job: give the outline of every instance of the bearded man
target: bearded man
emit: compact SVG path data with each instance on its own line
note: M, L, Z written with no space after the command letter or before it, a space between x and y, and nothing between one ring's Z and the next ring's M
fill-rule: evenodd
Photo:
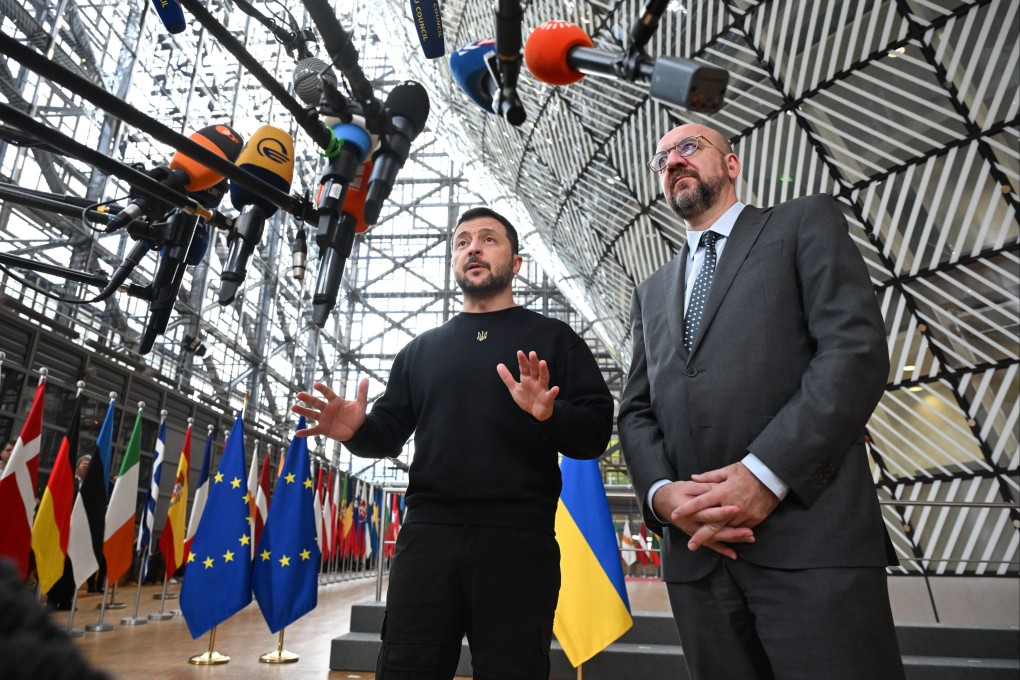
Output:
M516 230L505 217L487 208L473 208L460 216L451 241L453 274L463 293L463 310L440 327L418 336L397 354L385 392L367 412L368 380L361 380L355 400L345 400L321 383L314 384L320 396L301 391L293 411L318 423L297 435L324 435L342 442L355 456L396 457L413 432L415 445L406 497L407 514L401 525L390 575L377 679L449 680L456 672L463 635L467 634L475 677L491 680L548 680L553 620L560 585L559 552L554 533L554 518L561 485L557 452L573 458L592 459L604 452L612 431L613 400L589 347L568 325L516 305L511 284L522 263Z

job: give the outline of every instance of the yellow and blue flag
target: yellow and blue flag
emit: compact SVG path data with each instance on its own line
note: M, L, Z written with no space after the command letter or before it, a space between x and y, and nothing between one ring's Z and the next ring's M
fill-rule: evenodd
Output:
M564 457L561 464L562 490L557 509L555 524L556 537L561 551L561 587L554 622L554 633L571 664L576 667L593 657L633 626L614 527L597 460L576 460Z
M294 436L290 444L275 489L265 525L257 548L253 571L253 586L255 597L271 632L277 632L316 607L320 553L317 541L316 517L313 508L316 487L311 474L311 467L306 438ZM306 428L305 419L300 417L297 430Z
M252 600L251 577L251 541L242 416L240 411L236 418L216 473L210 477L209 496L191 547L180 595L181 609L193 638L197 638L245 607Z

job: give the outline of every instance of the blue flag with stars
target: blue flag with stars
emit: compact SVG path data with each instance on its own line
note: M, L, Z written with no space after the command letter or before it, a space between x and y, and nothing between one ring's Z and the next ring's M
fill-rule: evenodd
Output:
M253 574L253 588L256 599L271 632L275 633L315 608L317 604L317 584L320 553L317 542L316 518L313 509L316 486L312 479L309 453L306 438L294 436L284 459L284 466L277 481L267 519L256 552ZM297 430L306 428L305 419L300 417Z
M193 638L197 638L245 607L251 600L251 541L242 416L239 412L230 433L216 473L210 477L209 495L192 545L180 594L181 609Z

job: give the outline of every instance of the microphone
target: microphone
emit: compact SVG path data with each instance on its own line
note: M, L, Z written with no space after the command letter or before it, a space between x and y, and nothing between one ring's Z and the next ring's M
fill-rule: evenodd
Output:
M233 206L240 212L228 237L228 254L224 265L219 293L219 303L224 306L234 300L239 286L245 277L248 261L255 248L261 241L265 222L277 212L277 206L258 194L235 182L230 182L230 193ZM287 132L269 125L263 125L254 133L237 160L238 166L283 192L288 192L293 178L294 160L294 149L293 138Z
M312 321L321 329L335 305L345 266L352 252L355 235L366 231L370 227L364 220L364 206L368 182L372 169L372 162L370 158L359 167L356 175L350 183L346 193L339 222L330 239L325 245L320 241L320 260L313 299Z
M159 19L170 34L178 34L184 31L186 27L184 12L180 4L179 0L151 0Z
M367 224L376 224L381 210L382 204L390 194L397 174L408 157L411 143L423 130L429 114L430 102L427 92L422 85L414 81L405 81L394 88L387 98L385 106L391 115L392 130L381 138L380 146L373 156L374 165L369 182L365 201L364 216Z
M171 313L183 280L188 255L195 237L199 218L177 210L168 219L169 229L174 235L168 242L159 260L152 284L148 288L145 297L150 300L149 315L139 345L139 354L146 354L151 350L156 337L166 331Z
M337 79L335 73L328 63L316 57L308 57L298 62L294 70L293 81L295 94L306 104L313 107L319 104L324 89L323 80L337 86Z
M304 227L299 225L292 243L292 277L297 281L302 281L305 277L307 258L307 236Z
M641 51L630 54L624 52L610 53L594 49L591 39L582 28L569 22L554 20L538 26L528 38L524 51L524 59L533 76L539 81L554 85L566 85L578 81L587 74L612 75L628 81L651 81L650 96L655 99L703 113L713 113L721 109L728 80L728 72L722 69L675 57L660 57L653 60Z
M498 87L488 69L486 64L488 57L495 52L495 40L490 38L473 42L454 51L449 60L449 66L454 80L462 91L481 108L488 113L494 113L493 103Z
M179 192L200 192L210 189L223 180L223 176L179 152L175 152L168 166L160 166L149 171L149 175L166 186ZM190 139L228 160L235 161L243 145L242 136L227 125L212 125L191 134ZM105 230L108 233L126 226L143 215L157 215L166 211L167 206L164 202L145 193L133 189L130 196L131 200L127 206L111 218Z
M441 8L438 0L410 0L411 13L414 20L418 37L422 51L426 59L435 59L444 56L445 48Z
M521 27L523 19L523 13L519 0L498 0L495 9L495 42L498 61L498 70L492 74L497 78L499 88L495 97L494 111L513 126L520 126L526 118L526 113L517 91L517 87L521 64Z

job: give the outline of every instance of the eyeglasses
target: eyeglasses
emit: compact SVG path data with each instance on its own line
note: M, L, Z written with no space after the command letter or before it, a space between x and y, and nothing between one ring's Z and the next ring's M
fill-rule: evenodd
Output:
M668 158L671 151L675 150L680 157L688 157L695 153L699 147L699 140L704 139L708 144L722 153L722 150L715 145L706 137L702 135L698 135L684 138L674 145L656 153L652 157L646 164L653 172L660 173L665 170L668 164Z

